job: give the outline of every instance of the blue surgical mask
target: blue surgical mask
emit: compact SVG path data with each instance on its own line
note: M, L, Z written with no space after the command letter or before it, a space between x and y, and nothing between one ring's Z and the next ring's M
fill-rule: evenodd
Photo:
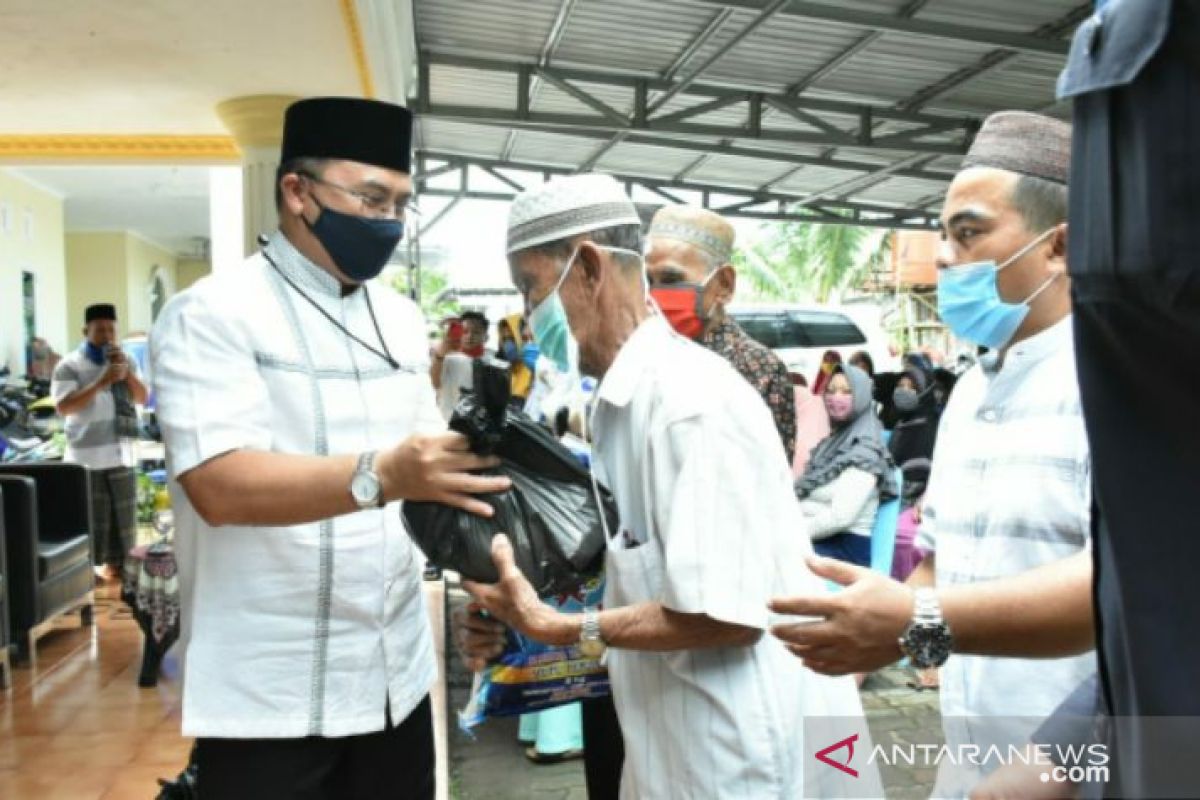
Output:
M95 345L89 340L85 339L83 343L83 351L88 360L97 365L104 365L107 360L108 345Z
M304 222L320 242L341 272L353 281L360 283L373 279L380 274L403 236L403 223L394 219L373 219L340 212L323 206L313 197L314 202L321 211L314 223Z
M561 372L568 373L578 371L578 344L571 333L567 315L561 301L560 289L574 264L579 252L578 246L573 252L553 290L529 314L528 321L541 355L551 360ZM642 254L628 249L596 245L608 251L629 254L642 259Z
M1014 263L1053 233L1053 228L1041 234L1000 265L993 260L976 262L945 268L939 272L937 287L939 313L944 323L960 338L997 350L1008 344L1028 314L1032 303L1058 276L1051 276L1022 303L1008 303L1000 297L997 282L998 272Z

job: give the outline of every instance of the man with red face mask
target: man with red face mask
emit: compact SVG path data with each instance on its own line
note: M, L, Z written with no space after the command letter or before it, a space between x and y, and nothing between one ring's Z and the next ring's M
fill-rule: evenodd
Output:
M724 311L736 291L736 271L731 262L735 233L733 227L716 213L701 208L680 205L664 207L655 214L648 231L648 252L645 260L651 295L675 330L725 358L761 395L771 411L790 464L794 455L796 436L795 394L785 363L768 348L750 338Z

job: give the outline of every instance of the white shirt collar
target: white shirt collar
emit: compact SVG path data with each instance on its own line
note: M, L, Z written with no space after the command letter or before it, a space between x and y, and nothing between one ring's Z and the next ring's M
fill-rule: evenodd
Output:
M334 276L302 254L281 231L277 230L270 238L263 250L287 278L303 288L331 297L342 298L341 284Z
M1046 329L1010 347L1001 363L998 352L993 351L980 358L980 364L984 372L989 378L993 377L1003 369L1023 369L1064 348L1071 346L1073 333L1072 316L1069 314L1063 319Z
M644 371L652 367L657 359L657 351L660 345L671 338L672 332L663 318L652 313L640 324L621 347L597 389L597 398L613 406L625 406L630 400Z

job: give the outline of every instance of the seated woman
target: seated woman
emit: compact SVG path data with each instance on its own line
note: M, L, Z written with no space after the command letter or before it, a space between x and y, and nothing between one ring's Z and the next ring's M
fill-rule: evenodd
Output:
M882 438L882 428L873 408L871 379L862 371L847 364L835 366L823 394L832 432L813 451L803 475L795 485L805 524L804 534L810 537L818 554L865 566L870 566L870 539L879 502L897 496L891 460Z

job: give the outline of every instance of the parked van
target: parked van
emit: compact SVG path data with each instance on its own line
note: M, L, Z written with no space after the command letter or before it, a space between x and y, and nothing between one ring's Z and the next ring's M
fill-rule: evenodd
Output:
M737 322L751 338L770 348L784 361L790 372L801 374L811 383L825 351L834 349L846 361L855 352L865 349L871 356L877 371L885 371L892 368L896 359L890 352L883 331L876 325L872 326L863 316L838 308L789 304L756 305L734 304L727 308L727 314Z

